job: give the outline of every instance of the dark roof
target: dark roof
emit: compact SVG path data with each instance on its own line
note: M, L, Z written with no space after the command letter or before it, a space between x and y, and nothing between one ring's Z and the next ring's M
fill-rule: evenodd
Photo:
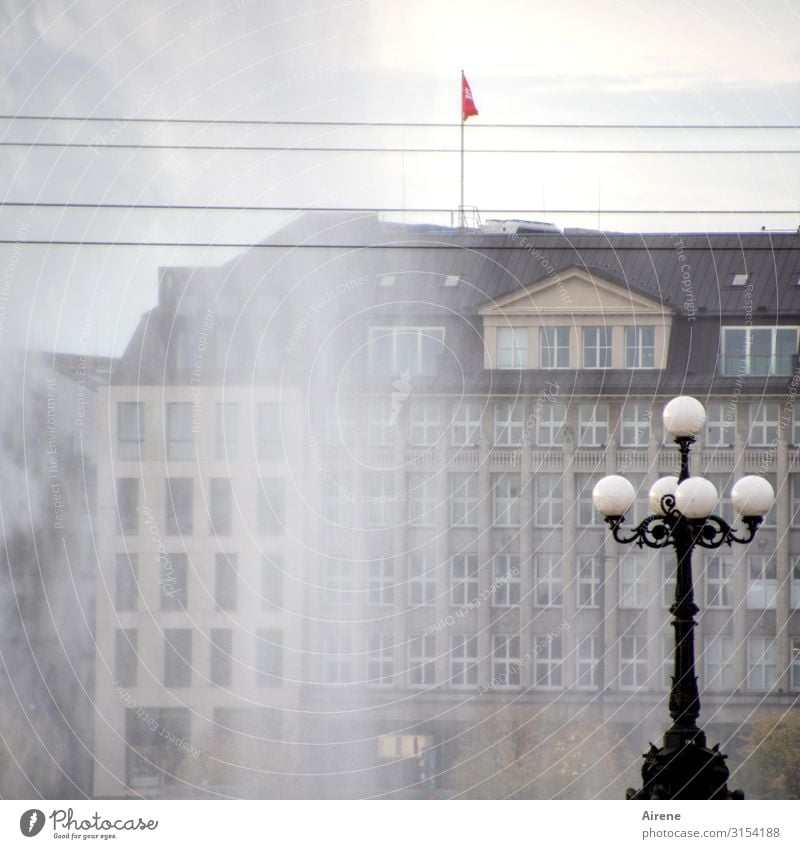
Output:
M174 314L182 291L191 291L210 307L218 291L234 297L242 312L233 320L220 313L213 332L234 320L237 337L245 344L244 324L250 323L253 337L264 333L282 340L299 326L308 340L321 331L316 312L332 321L357 313L373 319L382 312L413 317L447 314L477 328L479 307L574 266L661 303L685 320L674 324L668 371L689 376L685 349L692 349L691 361L716 361L719 323L794 323L800 321L800 236L796 233L628 233L576 230L503 234L382 222L376 215L310 214L300 217L228 263L217 267L165 269L160 306L143 316L114 379L124 382L142 378L141 368L151 372L159 366L187 317ZM746 287L729 285L736 271L750 274ZM630 375L608 375L608 383L628 381ZM266 312L256 304L263 295L273 304ZM461 278L456 286L443 285L450 274ZM379 284L384 275L394 275L393 286ZM323 300L326 310L314 310Z

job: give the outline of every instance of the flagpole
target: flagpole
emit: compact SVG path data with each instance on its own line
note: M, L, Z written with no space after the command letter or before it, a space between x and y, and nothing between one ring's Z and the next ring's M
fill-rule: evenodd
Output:
M461 75L459 97L461 123L460 124L460 195L459 218L459 227L465 228L464 195L464 111L463 105L464 89L464 72L462 68Z

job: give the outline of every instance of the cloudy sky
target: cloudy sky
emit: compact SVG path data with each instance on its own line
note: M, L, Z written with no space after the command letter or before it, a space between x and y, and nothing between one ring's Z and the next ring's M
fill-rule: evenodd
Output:
M466 124L466 200L488 218L508 215L549 220L559 225L631 230L795 229L800 163L800 139L800 11L788 0L640 0L636 2L417 0L195 0L188 2L4 0L0 13L1 239L0 344L119 354L140 312L152 303L159 265L222 263L233 250L210 247L108 247L109 241L213 244L254 242L279 226L286 212L130 209L135 205L421 208L445 211L408 214L409 219L447 220L459 197L459 68L467 72L480 114ZM588 124L669 125L665 128L588 128ZM318 150L219 150L240 147L313 147ZM100 243L39 245L36 241ZM310 122L278 125L234 122ZM352 126L364 122L396 126Z

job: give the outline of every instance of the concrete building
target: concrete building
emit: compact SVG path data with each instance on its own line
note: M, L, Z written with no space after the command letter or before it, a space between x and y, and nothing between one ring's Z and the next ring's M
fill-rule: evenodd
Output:
M693 458L693 472L712 478L722 495L720 513L731 521L730 486L743 473L764 474L779 497L753 545L696 556L696 592L702 611L697 638L704 724L712 740L729 741L765 706L792 706L800 691L800 425L798 353L800 240L796 234L631 234L543 229L517 222L504 233L410 227L367 219L306 217L224 267L164 271L159 304L143 321L99 401L98 482L97 704L95 793L344 796L447 795L460 734L495 705L570 716L586 709L629 736L634 750L664 729L672 640L668 619L674 555L622 550L590 504L593 484L606 473L622 472L638 486L637 517L646 515L649 484L678 468L677 452L662 432L661 409L677 393L701 398L709 418Z

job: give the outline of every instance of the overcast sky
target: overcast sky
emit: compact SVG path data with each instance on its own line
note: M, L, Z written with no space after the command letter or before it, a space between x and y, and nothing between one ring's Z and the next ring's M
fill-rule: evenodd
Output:
M550 220L559 225L633 230L797 228L797 202L799 154L780 154L781 149L800 150L799 131L759 127L800 124L800 13L784 0L577 2L434 0L291 0L195 0L188 2L3 1L0 15L0 112L4 115L120 118L116 123L0 120L3 142L89 143L90 148L5 146L0 166L3 201L230 205L456 208L459 189L459 69L465 68L480 114L466 124L466 200L488 218L510 215ZM216 249L35 246L30 240L255 242L282 221L275 213L181 212L5 207L0 211L1 245L0 344L119 353L139 315L153 300L158 265L220 263L232 253ZM404 153L137 150L109 144L405 147ZM447 123L443 128L220 125L128 122L128 118ZM670 130L509 129L492 124L669 124ZM469 149L640 149L650 153L469 153ZM659 214L614 215L617 210L728 210L725 215ZM756 130L688 130L685 124L756 124ZM702 152L757 149L758 154ZM427 153L410 150L432 147L450 152Z

